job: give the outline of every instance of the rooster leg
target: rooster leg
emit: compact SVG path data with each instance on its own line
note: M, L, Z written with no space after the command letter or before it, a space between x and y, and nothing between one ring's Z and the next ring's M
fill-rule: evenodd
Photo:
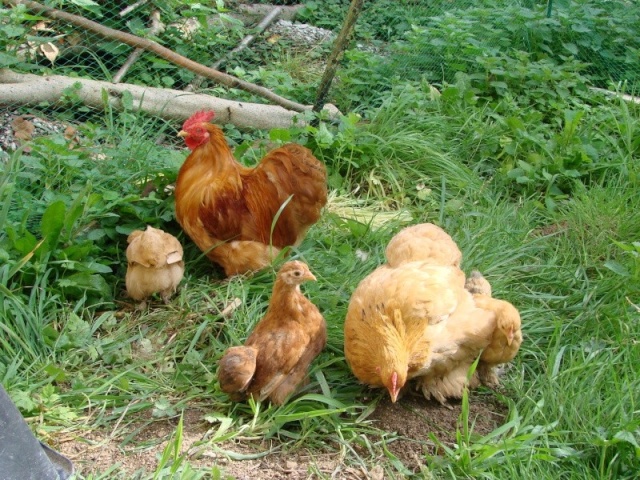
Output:
M244 274L248 272L261 270L269 266L272 262L280 253L280 249L255 241L232 241L217 247L208 254L209 258L215 262L223 266L226 275L231 276L239 274Z

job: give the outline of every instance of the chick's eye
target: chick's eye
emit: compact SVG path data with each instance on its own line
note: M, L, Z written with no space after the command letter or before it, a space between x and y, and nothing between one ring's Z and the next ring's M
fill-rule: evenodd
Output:
M293 275L297 277L301 276L301 272L298 270L293 272L295 274Z

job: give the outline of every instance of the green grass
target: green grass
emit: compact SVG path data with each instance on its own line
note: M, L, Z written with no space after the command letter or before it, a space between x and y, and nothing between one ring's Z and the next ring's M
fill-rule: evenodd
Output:
M384 245L401 225L391 223L378 231L328 214L293 255L308 262L319 280L304 289L324 313L329 326L329 346L313 365L310 383L301 394L283 407L229 403L215 383L215 363L227 346L242 342L266 308L274 274L268 270L247 280L235 279L222 283L212 276L194 250L188 248L187 277L171 306L155 306L147 312L118 314L113 307L101 313L51 297L3 295L3 306L22 299L17 309L29 324L59 331L54 343L12 329L21 339L12 346L16 360L2 370L2 381L26 417L38 417L37 428L55 441L56 432L111 429L126 410L127 415L117 428L124 433L145 411L157 418L180 416L180 411L197 407L230 422L223 433L209 441L212 445L239 435L270 439L284 449L331 447L344 453L346 464L375 464L383 433L358 419L369 406L358 401L363 390L349 373L342 352L342 323L350 293L359 281L382 260ZM453 214L434 211L422 220L441 220L465 253L464 269L480 268L492 283L496 294L514 303L522 312L525 341L506 378L506 397L510 411L507 423L490 435L478 439L472 428L461 431L460 443L437 459L425 458L426 466L439 478L505 478L516 475L526 478L633 478L638 464L638 379L636 366L640 360L638 311L631 304L640 290L637 280L631 281L606 268L605 263L613 259L633 271L638 265L613 242L636 242L640 224L637 196L633 189L623 183L585 189L555 214L542 213L533 203L492 199L464 205ZM153 478L166 478L168 466L190 479L189 462L167 451ZM359 438L371 445L370 458L347 447ZM220 311L236 297L242 302L231 318L221 319ZM368 260L358 260L356 249L370 253ZM392 465L387 470L396 479L403 475ZM545 234L546 225L559 226Z

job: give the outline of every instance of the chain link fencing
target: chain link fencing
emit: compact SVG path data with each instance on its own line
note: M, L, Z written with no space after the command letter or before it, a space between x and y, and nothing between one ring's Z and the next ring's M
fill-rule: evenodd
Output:
M407 2L407 19L413 23L401 40L395 43L390 66L404 78L423 76L433 82L451 81L456 72L477 73L489 73L499 57L511 59L519 57L514 52L525 54L529 62L550 59L559 64L576 60L584 64L582 71L588 75L595 86L606 88L621 85L634 92L640 84L640 3L634 0L532 1L492 1L477 1Z
M572 62L598 87L636 92L640 81L640 3L636 0L585 0L581 1L433 0L367 1L356 25L356 40L347 52L328 100L345 111L358 107L376 92L390 88L399 81L425 79L431 83L453 82L459 73L486 77L499 88L501 78L526 63L546 62L545 69ZM105 27L151 39L182 56L270 89L301 104L312 104L335 34L341 27L349 0L308 1L303 8L277 3L279 23L260 24L275 6L266 4L248 6L243 2L181 2L170 0L115 1L67 0L51 4L62 11L82 16ZM20 74L53 74L111 82L120 82L185 91L201 91L233 100L267 102L252 94L198 77L194 72L167 59L66 21L39 14L30 3L14 6L3 3L0 24L0 66ZM23 98L13 104L0 93L3 119L0 126L7 134L7 120L25 111L25 107L62 120L79 122L91 117L97 107L80 103L72 87L59 98ZM8 143L0 138L4 150L15 147L15 139ZM287 23L295 18L307 26Z

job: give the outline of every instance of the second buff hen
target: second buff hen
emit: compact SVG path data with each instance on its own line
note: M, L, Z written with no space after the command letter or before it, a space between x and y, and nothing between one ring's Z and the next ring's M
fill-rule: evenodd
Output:
M458 266L462 256L456 244L446 232L433 224L422 224L407 228L397 234L389 243L386 252L388 263L381 266L361 281L351 297L344 326L346 359L355 376L366 385L387 388L394 403L403 388L413 379L426 398L433 398L445 404L447 398L461 397L466 381L466 371L489 342L495 327L495 313L477 307L470 292L465 289L465 276Z
M318 308L301 293L300 285L307 281L315 281L315 277L304 263L299 261L291 261L284 264L278 272L267 312L254 329L243 346L235 346L226 350L219 362L218 375L221 390L229 395L232 400L239 401L250 395L257 400L269 399L274 404L282 404L306 379L308 367L325 346L327 339L326 323Z
M496 371L497 366L511 361L516 355L522 343L521 318L518 310L510 303L503 300L492 298L492 291L491 286L481 273L477 271L472 271L464 286L473 296L476 306L483 309L494 313L496 318L496 327L487 346L482 354L476 371L478 378L483 385L494 388L500 384Z
M126 252L128 266L125 279L127 292L131 298L140 302L140 307L144 308L147 298L156 293L160 293L162 299L166 304L184 276L183 248L177 238L159 229L147 226L146 230L135 230L128 237L128 246Z

